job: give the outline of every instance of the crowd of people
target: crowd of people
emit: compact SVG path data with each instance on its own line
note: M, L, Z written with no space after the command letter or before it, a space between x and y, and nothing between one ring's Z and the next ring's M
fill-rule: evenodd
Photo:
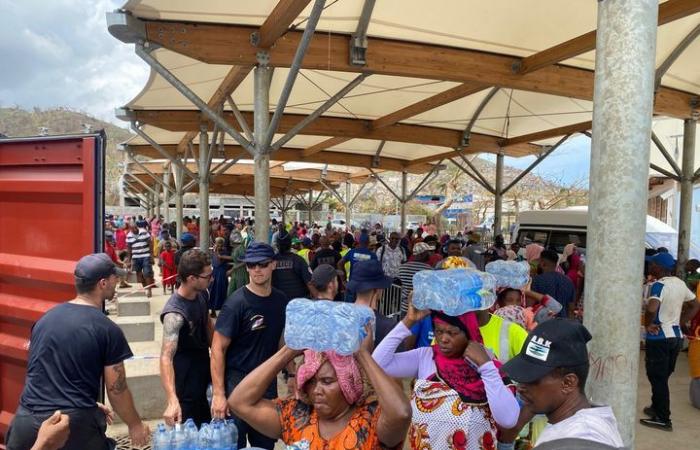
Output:
M56 421L55 410L67 414L71 429L63 448L105 448L105 424L113 412L97 401L100 376L104 377L111 405L128 426L134 445L146 443L150 430L140 421L127 386L123 362L133 355L120 329L100 312L103 302L113 297L117 286L126 286L124 267L136 272L146 293L159 284L171 294L160 315L163 326L160 373L166 396L163 417L168 426L191 419L198 425L214 419L233 418L238 428L238 445L272 449L278 439L289 445L305 439L312 450L403 448L405 441L413 449L455 449L566 448L577 443L585 448L623 448L612 408L591 404L584 393L589 367L586 344L592 337L582 324L585 257L574 244L567 245L561 254L536 242L507 245L499 235L487 246L474 231L438 236L433 227L385 234L380 224L364 229L343 230L321 225L272 223L268 242L255 241L252 221L211 220L210 242L199 243L195 221L187 219L178 239L175 225L155 219L108 217L105 236L105 253L83 257L75 268L77 298L45 313L32 332L27 381L8 439L8 449L31 449L43 422ZM700 304L697 300L700 262L689 262L687 281L673 276L675 260L663 250L648 257L648 293L643 304L647 373L652 386L652 401L641 424L671 430L668 380L681 347L683 329L692 317L696 341L691 341L693 380L690 399L700 408L700 347ZM412 305L413 275L422 270L483 269L487 262L498 260L527 261L531 270L531 282L524 289L500 288L493 308L450 317L441 311L419 310ZM375 327L368 327L360 351L351 355L288 349L283 340L286 303L298 297L361 304L375 310ZM389 318L379 308L389 287L401 287L400 308ZM153 267L157 261L162 279L155 284ZM278 377L287 384L280 390Z

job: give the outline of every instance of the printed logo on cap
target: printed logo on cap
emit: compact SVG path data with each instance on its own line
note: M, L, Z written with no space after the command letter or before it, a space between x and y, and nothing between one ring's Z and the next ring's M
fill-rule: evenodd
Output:
M526 355L546 362L550 351L551 341L540 338L533 336L526 349Z

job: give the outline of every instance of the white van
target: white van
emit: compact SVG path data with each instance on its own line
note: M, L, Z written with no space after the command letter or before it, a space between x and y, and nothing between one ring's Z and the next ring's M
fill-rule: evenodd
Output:
M515 241L523 247L531 242L539 242L546 248L553 248L561 254L566 244L573 243L585 254L587 238L587 206L580 206L556 210L523 211L518 216L516 227L514 231ZM657 219L647 215L645 241L645 248L655 248L666 247L672 255L677 259L678 232L672 227ZM700 259L700 248L691 243L690 258Z

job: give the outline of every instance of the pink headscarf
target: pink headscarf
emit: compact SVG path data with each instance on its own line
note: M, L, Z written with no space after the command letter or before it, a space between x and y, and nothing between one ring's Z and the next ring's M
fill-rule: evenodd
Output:
M361 372L353 355L343 356L331 351L323 352L317 352L310 350L304 350L304 363L297 369L297 380L300 392L303 392L304 386L309 380L313 378L323 364L328 360L335 371L341 390L346 401L350 404L354 404L362 397L363 391L363 382Z
M541 254L544 249L544 247L536 243L530 243L525 248L525 254L527 262L531 262L534 260L539 259Z

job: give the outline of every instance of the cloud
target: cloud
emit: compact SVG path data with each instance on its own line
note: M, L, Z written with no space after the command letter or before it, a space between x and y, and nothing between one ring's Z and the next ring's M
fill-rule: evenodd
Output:
M3 68L0 72L0 106L20 106L26 108L39 107L44 108L62 106L85 111L101 119L110 121L121 126L126 125L114 117L113 110L131 100L141 89L147 80L149 72L147 65L134 54L133 46L124 44L113 38L107 31L105 13L117 9L124 2L109 0L53 0L49 2L33 0L0 0L0 56L3 61Z

